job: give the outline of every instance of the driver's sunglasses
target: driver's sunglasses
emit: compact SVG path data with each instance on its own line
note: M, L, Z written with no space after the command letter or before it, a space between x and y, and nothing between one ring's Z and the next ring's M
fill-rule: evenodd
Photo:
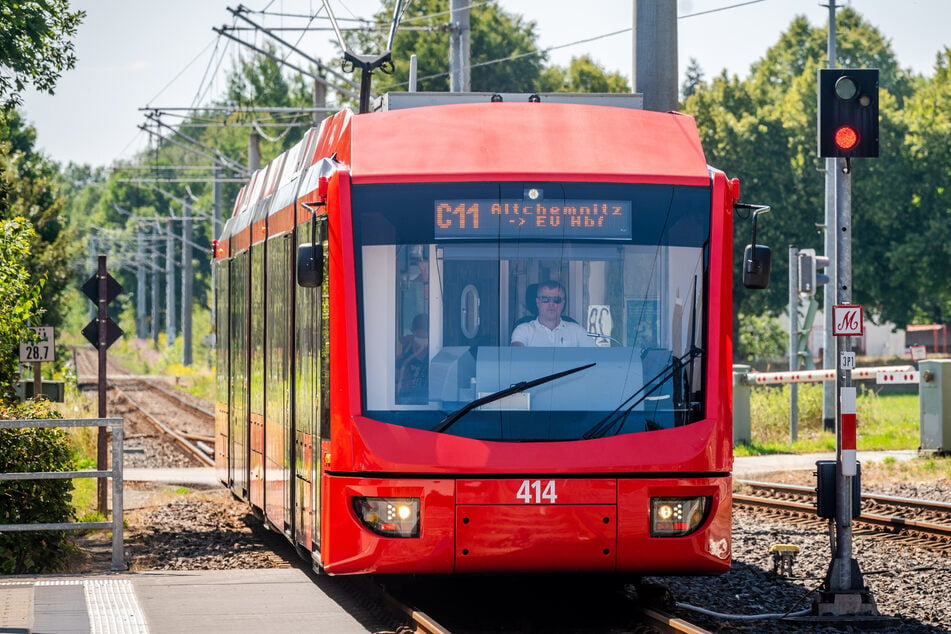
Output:
M563 304L564 298L560 296L554 296L542 295L537 298L543 303L548 304L546 303Z

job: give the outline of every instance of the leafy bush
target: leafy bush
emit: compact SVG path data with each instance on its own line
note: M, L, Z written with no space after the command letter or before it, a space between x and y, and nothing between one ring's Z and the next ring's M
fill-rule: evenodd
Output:
M0 524L57 523L74 521L75 516L71 503L72 480L67 479L47 480L0 481ZM64 430L53 428L26 428L22 429L0 429L0 473L75 471L68 434ZM36 574L56 571L69 557L70 545L66 531L41 531L37 532L0 532L0 574ZM0 405L0 419L45 419L58 417L45 402L30 402L17 406Z
M36 235L31 225L24 219L19 217L11 219L0 219L0 401L9 402L15 398L14 387L19 375L19 344L26 332L25 327L31 318L36 317L43 281L37 283L31 282L30 273L21 263L30 255L30 241Z

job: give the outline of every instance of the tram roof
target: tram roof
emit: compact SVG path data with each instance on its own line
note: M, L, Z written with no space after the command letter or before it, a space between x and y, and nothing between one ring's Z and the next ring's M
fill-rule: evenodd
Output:
M351 117L350 169L353 183L457 181L543 179L615 182L632 182L709 185L709 173L694 119L687 115L605 106L591 106L563 103L467 103L402 109Z

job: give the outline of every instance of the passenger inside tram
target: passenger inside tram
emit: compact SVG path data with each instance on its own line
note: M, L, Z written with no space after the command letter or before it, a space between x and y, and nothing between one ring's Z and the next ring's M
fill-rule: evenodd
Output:
M397 360L397 403L427 403L428 387L429 353L429 316L425 313L419 313L412 319L412 332L401 338Z

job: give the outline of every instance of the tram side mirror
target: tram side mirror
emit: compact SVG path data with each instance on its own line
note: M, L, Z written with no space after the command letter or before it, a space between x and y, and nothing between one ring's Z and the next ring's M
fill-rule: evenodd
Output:
M299 286L309 288L318 287L322 285L323 279L323 252L321 244L307 243L299 246L297 252L297 282Z
M745 247L743 263L743 284L746 288L753 289L764 289L768 287L769 280L771 269L771 252L769 247L761 244L749 244Z
M745 247L743 261L742 279L744 287L751 289L764 289L768 287L771 268L771 252L769 246L756 244L758 214L770 211L770 207L765 205L757 205L747 204L736 202L733 209L743 209L752 210L752 242Z

